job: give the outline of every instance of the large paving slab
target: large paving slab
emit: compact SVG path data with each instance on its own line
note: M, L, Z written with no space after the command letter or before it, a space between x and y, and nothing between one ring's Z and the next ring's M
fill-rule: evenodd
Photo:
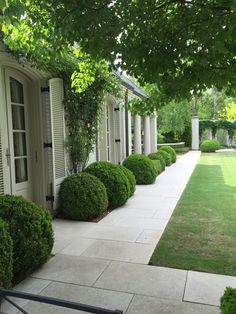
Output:
M96 240L96 242L87 249L83 254L83 256L90 257L101 258L109 260L113 260L136 263L147 264L149 261L156 245L150 244L134 243L114 241L100 240Z
M14 290L24 292L36 294L38 294L51 283L51 281L39 279L31 278L29 277L14 287ZM15 314L19 311L14 307L9 302L3 301L0 306L0 309L1 313L11 314ZM21 307L23 307L30 302L28 300L13 298L10 297L11 300Z
M105 289L145 295L150 296L155 296L160 298L164 298L182 301L187 273L187 271L151 266L117 262L112 262L99 278L94 286Z
M115 310L117 309L122 310L125 312L133 296L132 294L118 292L99 289L68 284L56 282L53 282L39 294L80 303L104 308L111 310ZM24 309L31 314L49 314L82 313L86 312L77 311L54 306L40 303L30 302Z
M236 288L236 277L205 273L199 272L189 271L188 273L185 293L184 296L184 300L186 301L212 305L219 306L220 302L220 297L224 294L224 289L228 286Z
M62 250L58 252L61 254L68 255L79 256L89 247L97 240L93 239L90 239L79 237L78 237L74 240Z
M168 222L168 219L149 218L137 217L127 216L115 217L111 216L107 216L101 223L103 225L109 225L125 227L149 229L158 230L164 230Z
M158 230L151 230L145 229L140 235L137 239L136 242L141 243L154 244L156 245L160 239L162 234L162 231Z
M114 240L121 241L134 242L141 233L143 229L144 228L133 228L127 227L113 226L115 225L109 226L101 224L98 224L95 226L87 232L83 233L83 237L95 239Z
M52 258L38 270L31 275L35 278L45 279L64 282L84 285L92 285L98 278L106 268L110 262L105 260L85 257L78 257L74 256L64 255L57 254Z
M219 314L219 308L217 307L210 306L191 303L179 301L169 300L139 295L135 295L128 309L127 314Z

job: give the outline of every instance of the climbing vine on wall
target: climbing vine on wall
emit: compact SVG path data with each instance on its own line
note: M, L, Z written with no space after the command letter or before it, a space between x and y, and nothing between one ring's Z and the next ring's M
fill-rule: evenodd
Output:
M113 75L111 70L104 60L92 59L88 54L83 52L79 47L73 47L64 43L60 46L58 42L54 43L49 33L45 31L45 38L38 38L36 43L35 38L25 38L28 29L21 29L25 25L20 23L17 27L10 24L4 27L0 38L5 44L10 53L14 55L20 62L29 64L47 73L49 77L53 75L63 79L64 87L64 103L67 131L67 138L65 144L70 156L71 164L71 172L77 172L81 170L85 167L87 160L95 145L99 126L98 122L102 107L105 93L111 93L115 96L120 96L120 85L118 79Z
M236 121L220 120L200 120L199 124L200 136L202 135L203 131L207 129L211 129L214 138L218 129L223 129L227 131L231 139L233 137L235 132L236 132Z

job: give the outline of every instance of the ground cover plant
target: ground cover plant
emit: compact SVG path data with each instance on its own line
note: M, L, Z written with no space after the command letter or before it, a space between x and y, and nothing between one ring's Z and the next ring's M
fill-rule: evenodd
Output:
M236 193L236 153L230 153L202 154L201 158L165 230L163 235L156 248L151 259L151 264L177 268L194 270L236 276L236 213L235 209Z

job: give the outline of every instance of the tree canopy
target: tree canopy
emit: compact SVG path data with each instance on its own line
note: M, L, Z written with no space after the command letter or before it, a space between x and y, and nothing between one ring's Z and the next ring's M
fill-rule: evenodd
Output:
M142 82L158 84L158 88L168 95L181 98L188 97L191 91L198 92L214 85L219 89L226 87L230 90L236 89L236 79L235 75L236 65L236 44L235 40L236 32L236 2L232 0L97 0L80 1L76 0L18 0L10 1L0 0L3 11L2 24L5 34L12 36L20 32L26 45L31 45L32 41L43 40L50 41L60 55L62 46L77 44L94 57L103 58L113 63L117 63L122 68L138 78Z

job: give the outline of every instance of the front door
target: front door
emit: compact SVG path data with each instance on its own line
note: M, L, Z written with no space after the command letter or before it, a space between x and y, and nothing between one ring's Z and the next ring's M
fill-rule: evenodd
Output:
M30 144L29 137L30 133L28 119L29 121L28 112L27 81L25 77L11 70L6 70L5 73L7 112L8 132L8 137L9 145L7 153L8 161L8 166L10 167L11 185L11 193L15 195L21 195L28 199L32 199L32 194L30 172Z

